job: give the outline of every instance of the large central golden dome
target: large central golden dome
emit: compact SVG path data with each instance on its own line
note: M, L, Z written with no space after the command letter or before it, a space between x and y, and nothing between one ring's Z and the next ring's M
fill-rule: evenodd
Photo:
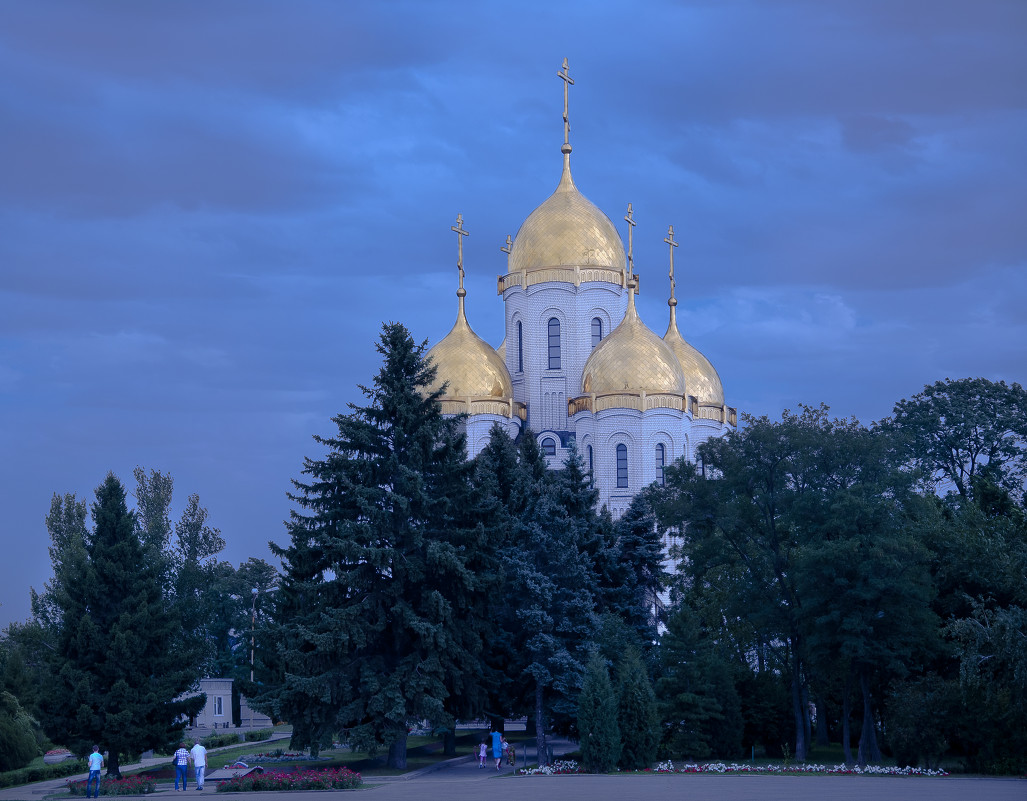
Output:
M554 268L603 268L622 272L625 264L625 251L621 240L611 220L596 206L581 194L572 180L569 162L569 153L565 153L562 177L555 192L531 213L521 226L513 242L509 260L509 273L528 273Z
M582 393L600 395L634 392L683 396L686 389L686 380L677 358L669 346L646 326L638 316L634 301L633 285L629 290L628 308L621 323L608 337L598 344L586 362L583 370Z

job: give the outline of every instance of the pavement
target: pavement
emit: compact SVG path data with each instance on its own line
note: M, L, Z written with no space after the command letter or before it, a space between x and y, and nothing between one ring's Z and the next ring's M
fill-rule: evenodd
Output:
M1026 801L1027 779L926 778L908 777L690 775L653 774L644 776L630 775L515 776L515 768L503 765L498 774L491 759L489 768L480 769L475 755L466 755L397 777L366 777L365 787L355 791L316 791L314 801L359 797L371 801L533 801L682 801L787 801L948 801ZM62 790L66 779L0 790L0 801L42 801L43 796ZM311 793L261 792L250 801L294 801ZM536 762L534 745L518 747L518 765ZM549 738L556 756L574 749L574 744L558 738ZM191 781L186 799L215 792L210 785L200 794ZM167 764L166 756L149 764ZM160 790L158 796L174 791Z

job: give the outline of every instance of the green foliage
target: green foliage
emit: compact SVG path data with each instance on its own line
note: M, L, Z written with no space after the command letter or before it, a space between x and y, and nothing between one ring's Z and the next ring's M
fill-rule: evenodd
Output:
M612 685L606 663L597 652L593 652L587 665L580 695L578 699L577 726L580 739L581 758L586 771L594 773L604 773L612 771L617 766L621 750L621 734L618 724L617 698Z
M184 724L180 716L193 714L203 698L175 700L195 682L197 664L173 646L183 638L179 619L163 588L165 556L136 526L136 516L128 511L124 488L112 473L97 489L91 511L93 530L85 531L81 505L71 496L55 497L47 523L51 531L54 578L37 607L39 625L53 641L47 653L50 682L40 701L43 728L79 753L87 753L93 743L101 743L109 750L108 775L119 775L119 755L165 746L178 738Z
M34 783L84 773L89 769L85 760L68 760L57 764L37 766L5 772L0 772L0 788Z
M291 498L301 507L289 520L290 546L271 548L283 561L285 572L276 598L275 623L264 632L279 660L263 673L267 682L254 704L293 725L293 748L308 747L315 753L343 728L357 747L369 751L389 745L391 767L404 767L407 722L420 718L439 723L449 717L445 700L457 691L466 698L476 695L475 674L468 672L481 648L482 621L472 619L480 580L465 566L472 535L463 526L469 470L457 421L442 418L438 392L429 392L436 371L402 325L385 325L377 348L384 362L371 387L362 388L369 403L334 418L337 436L315 438L328 452L323 459L307 459Z
M201 742L204 747L209 749L232 745L239 743L241 739L239 734L234 732L226 732L224 733L213 733L205 737ZM249 735L245 738L249 741Z
M655 695L648 673L637 650L630 646L623 654L616 666L617 719L621 738L621 752L618 764L626 770L646 770L656 758L659 734Z
M887 704L887 743L898 766L920 766L937 769L950 744L949 735L955 721L959 719L960 695L958 685L953 681L947 681L933 674L898 683L889 693Z
M262 729L258 730L245 732L245 742L251 742L264 741L269 740L273 733L273 729Z
M885 424L896 434L895 438L905 462L919 470L930 487L952 488L961 500L981 500L981 494L988 495L989 488L998 488L1014 494L1017 501L1022 501L1027 470L1027 392L1018 384L967 378L958 380L948 379L926 386L922 392L896 404L892 418Z
M0 771L9 771L24 767L40 753L34 731L34 723L26 713L12 694L5 691L0 693Z
M661 639L659 652L660 664L655 689L663 730L662 753L675 758L705 759L711 756L731 757L739 755L743 723L740 712L740 701L732 679L732 667L719 655L716 644L702 629L697 614L685 604L676 608L667 622L667 630Z

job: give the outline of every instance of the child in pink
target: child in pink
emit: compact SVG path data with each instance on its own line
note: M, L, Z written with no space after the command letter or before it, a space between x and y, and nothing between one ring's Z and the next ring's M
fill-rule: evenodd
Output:
M479 747L479 768L483 768L486 766L487 750L486 742L482 742Z

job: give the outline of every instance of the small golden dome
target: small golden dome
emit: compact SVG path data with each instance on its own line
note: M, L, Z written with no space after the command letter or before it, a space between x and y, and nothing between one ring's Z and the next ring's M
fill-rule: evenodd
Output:
M512 398L512 381L503 360L495 350L472 331L467 322L464 310L464 296L460 294L458 316L452 330L439 342L429 350L427 355L437 367L436 378L429 391L433 392L444 384L448 384L443 398Z
M569 153L565 152L562 177L555 192L531 213L521 226L513 242L509 260L509 273L528 273L549 268L571 267L605 268L623 272L625 256L623 244L611 220L597 207L580 193L572 180L569 161Z
M724 393L720 377L710 361L700 352L685 340L680 333L676 321L675 307L673 303L670 307L670 322L664 339L679 361L684 374L689 393L697 398L700 404L724 405Z
M583 371L582 388L584 393L600 395L632 391L684 395L686 388L686 381L679 362L671 348L642 322L635 308L633 282L629 289L628 307L623 320L594 350L586 362Z

